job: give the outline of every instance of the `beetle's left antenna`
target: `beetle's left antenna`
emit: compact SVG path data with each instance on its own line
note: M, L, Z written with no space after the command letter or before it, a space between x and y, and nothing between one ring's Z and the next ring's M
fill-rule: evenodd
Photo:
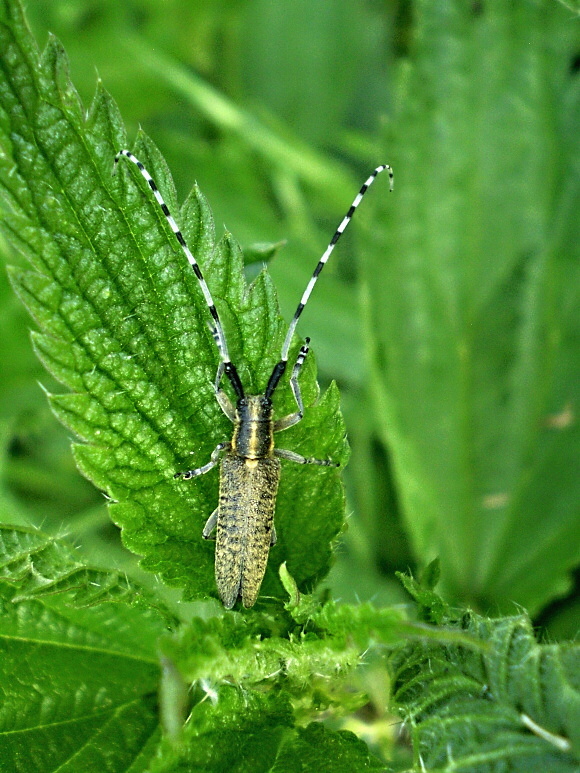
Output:
M190 264L200 285L208 308L213 320L211 329L222 363L223 371L230 381L238 399L244 397L244 391L237 370L230 359L227 342L221 321L209 289L197 260L191 252L181 232L169 210L155 182L147 170L134 154L124 149L118 152L115 158L116 165L121 157L125 157L134 164L148 184L168 223Z

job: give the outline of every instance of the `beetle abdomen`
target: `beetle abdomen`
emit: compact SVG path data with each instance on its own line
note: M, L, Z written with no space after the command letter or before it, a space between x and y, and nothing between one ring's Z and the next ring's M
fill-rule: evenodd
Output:
M245 607L253 606L257 598L266 568L272 535L275 504L280 475L280 462L274 458L249 459L229 453L221 460L220 490L216 542L215 565L216 584L225 608L231 608L240 596Z

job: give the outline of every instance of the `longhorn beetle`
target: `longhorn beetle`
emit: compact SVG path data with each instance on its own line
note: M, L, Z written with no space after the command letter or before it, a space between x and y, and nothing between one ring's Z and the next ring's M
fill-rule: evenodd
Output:
M280 458L301 464L339 466L331 461L304 457L297 453L274 447L274 434L295 425L303 418L304 408L298 377L309 350L309 337L301 347L291 373L290 385L298 410L282 418L274 419L272 396L287 368L290 347L297 324L320 273L366 192L378 174L388 170L390 190L393 191L393 172L389 165L378 166L365 181L318 263L304 292L288 328L279 359L272 372L263 395L246 395L235 365L231 362L224 330L210 292L198 263L190 251L155 182L141 162L129 150L120 150L115 159L116 164L122 156L133 163L147 182L169 225L196 275L212 319L210 327L220 358L214 387L217 401L222 410L234 426L232 440L217 444L208 462L199 468L175 474L175 478L189 479L206 473L220 464L219 503L203 527L203 537L209 539L216 526L215 574L218 591L225 607L231 609L240 597L245 608L255 605L265 571L270 548L277 541L273 522L276 499L280 476ZM224 375L228 378L236 398L234 406L221 385Z

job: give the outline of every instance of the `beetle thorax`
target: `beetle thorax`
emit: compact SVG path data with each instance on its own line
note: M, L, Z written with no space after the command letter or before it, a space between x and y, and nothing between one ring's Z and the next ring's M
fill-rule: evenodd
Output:
M234 430L232 442L232 451L241 456L251 459L257 459L271 456L274 448L273 408L271 400L263 395L248 395L237 401L235 412Z

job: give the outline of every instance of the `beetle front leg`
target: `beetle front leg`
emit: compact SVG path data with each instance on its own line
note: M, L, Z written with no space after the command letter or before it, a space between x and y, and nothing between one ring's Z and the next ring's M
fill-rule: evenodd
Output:
M216 376L214 387L214 389L217 401L223 412L232 423L235 421L235 409L231 401L225 391L221 387L221 381L223 377L225 368L223 362L220 362Z
M284 430L298 423L303 418L304 408L298 377L309 350L310 338L306 338L305 343L300 349L291 374L290 385L297 405L299 410L274 422L274 431L276 432Z

